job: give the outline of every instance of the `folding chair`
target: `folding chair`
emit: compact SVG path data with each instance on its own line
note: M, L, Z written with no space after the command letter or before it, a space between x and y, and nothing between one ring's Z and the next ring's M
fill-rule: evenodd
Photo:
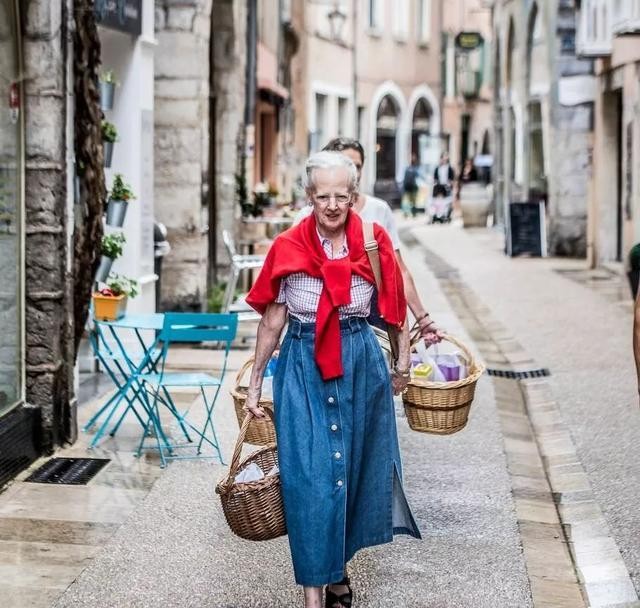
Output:
M223 312L238 312L241 316L240 320L259 320L260 317L242 300L234 304L234 299L235 291L240 274L244 270L248 270L261 268L264 264L266 256L262 255L242 255L237 253L234 240L230 232L224 229L222 233L224 243L231 261L230 273L224 296L222 308Z
M236 336L238 319L236 314L203 313L165 313L164 324L160 336L162 347L160 356L159 373L139 374L138 379L148 390L143 393L145 398L152 396L153 401L148 405L149 417L138 447L138 455L146 448L144 442L150 431L155 437L161 460L161 467L165 468L167 459L181 459L211 457L202 455L203 443L209 444L216 452L220 462L224 464L212 418L213 411L226 371L230 346ZM216 377L205 372L166 372L166 362L169 349L172 342L187 343L214 342L224 344L224 355L220 376ZM160 397L160 391L178 388L199 387L205 409L204 425L200 428L188 418L189 408L182 412L175 406L171 406ZM160 413L159 409L163 404L183 428L188 427L199 437L195 456L176 456L174 450L178 448L193 447L193 443L178 445L169 443L164 432L160 426ZM208 400L206 390L210 388L213 393L212 398Z

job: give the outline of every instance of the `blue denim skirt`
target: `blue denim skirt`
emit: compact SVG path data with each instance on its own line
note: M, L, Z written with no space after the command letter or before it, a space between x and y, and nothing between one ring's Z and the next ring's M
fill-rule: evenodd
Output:
M354 317L341 321L343 377L324 382L314 359L315 324L291 320L281 349L274 381L274 399L279 462L286 521L296 583L306 586L319 586L340 581L344 576L346 564L359 549L392 541L394 534L406 534L420 539L420 533L405 496L401 480L401 465L390 377L382 352L366 319Z

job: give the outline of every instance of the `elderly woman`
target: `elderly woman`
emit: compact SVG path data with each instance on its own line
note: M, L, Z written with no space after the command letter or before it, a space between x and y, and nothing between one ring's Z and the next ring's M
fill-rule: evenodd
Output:
M257 335L255 360L246 405L255 416L264 417L264 411L258 406L265 367L276 347L288 316L288 330L281 347L274 382L275 421L285 514L296 582L304 586L305 608L321 608L323 585L327 585L325 607L335 608L352 606L352 593L345 566L359 549L392 541L394 533L421 537L402 488L400 459L392 395L405 389L409 375L409 341L403 284L390 239L382 227L374 224L374 235L378 245L382 278L377 304L384 319L399 329L399 357L390 373L367 319L375 280L365 249L362 220L351 209L357 190L357 172L352 160L336 152L321 152L310 157L306 165L306 191L314 213L276 239L269 252L265 265L247 300L262 316Z

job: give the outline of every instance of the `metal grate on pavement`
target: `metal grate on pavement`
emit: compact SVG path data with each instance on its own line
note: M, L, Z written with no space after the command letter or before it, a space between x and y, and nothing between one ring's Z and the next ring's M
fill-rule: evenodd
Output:
M107 459L77 458L63 458L55 457L50 459L41 466L28 477L25 481L35 483L42 483L76 485L85 485L101 470L111 461Z
M494 369L487 369L487 374L491 376L518 380L522 379L546 377L550 376L550 370L542 368L538 369L521 371Z

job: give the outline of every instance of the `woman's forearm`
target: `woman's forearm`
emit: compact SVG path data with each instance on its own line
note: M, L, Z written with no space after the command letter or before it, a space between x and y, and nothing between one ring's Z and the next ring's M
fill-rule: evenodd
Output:
M262 317L258 327L255 352L255 358L250 379L248 391L248 395L254 397L259 397L261 393L262 382L266 366L274 351L278 343L281 333L286 321L286 308L284 304L280 304L274 303L269 306Z
M405 322L402 329L398 334L398 348L399 346L398 360L395 366L400 370L407 370L410 366L410 344L409 327L408 322Z

